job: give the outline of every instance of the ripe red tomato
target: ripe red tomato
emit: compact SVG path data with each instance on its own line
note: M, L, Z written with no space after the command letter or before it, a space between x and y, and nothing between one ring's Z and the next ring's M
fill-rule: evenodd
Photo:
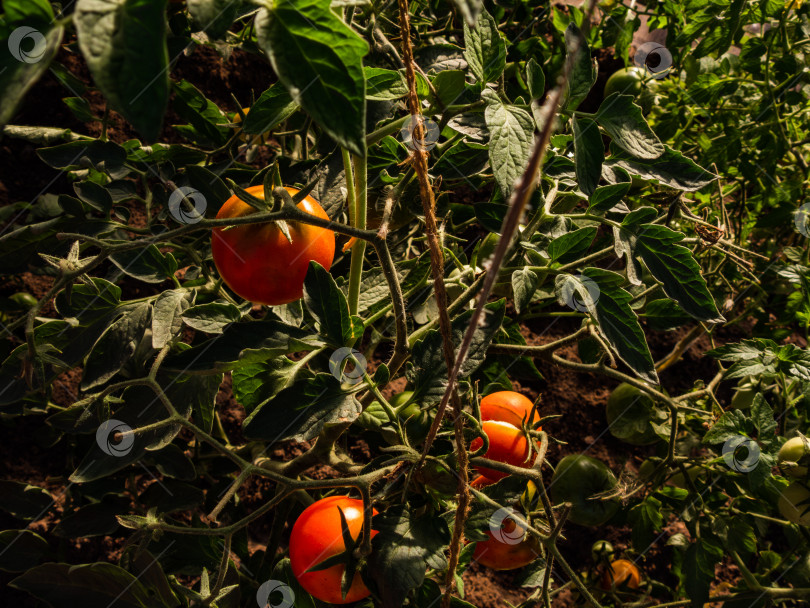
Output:
M533 406L533 402L523 395L513 391L500 391L488 395L483 398L480 405L482 420L497 420L507 422L519 428L523 425L523 419L530 425L538 420L540 416L536 410L531 421L527 421Z
M529 444L522 430L506 422L491 420L487 420L482 422L482 427L489 440L489 448L483 456L488 459L517 466L525 466L530 451ZM508 474L483 467L475 467L479 474L494 482L504 478ZM483 440L478 436L470 445L470 451L475 451L483 445Z
M486 532L490 539L477 542L473 554L473 559L483 565L495 570L510 570L523 567L535 560L540 554L536 539L527 533L523 539L516 543L510 543L510 538L515 537L514 531L518 528L516 523L512 518L507 518L502 522L500 539L490 531Z
M295 222L287 222L292 242L287 239L274 222L231 227L227 230L215 228L212 235L212 251L215 264L225 283L239 296L255 303L270 305L280 305L300 299L303 294L303 285L310 261L316 261L328 270L334 258L335 238L332 230ZM241 217L256 212L254 208L233 195L224 204L217 215L217 219ZM318 202L307 195L297 206L301 210L323 219L329 218ZM245 191L258 198L264 198L264 186L254 186ZM293 196L299 190L292 188L285 188Z
M624 559L619 559L611 562L610 566L603 574L601 580L601 586L603 590L620 589L638 589L641 581L641 575L637 566L631 561Z
M342 527L339 508L343 511L351 536L356 540L360 535L363 522L363 504L361 500L353 499L343 496L332 496L317 501L305 509L295 522L290 536L289 553L293 574L304 589L318 599L331 604L345 604L358 601L368 596L370 592L363 582L360 573L356 573L346 598L341 597L341 580L346 567L342 564L336 564L326 569L306 572L311 568L336 555L346 551L342 535ZM371 535L376 535L377 531L372 530Z

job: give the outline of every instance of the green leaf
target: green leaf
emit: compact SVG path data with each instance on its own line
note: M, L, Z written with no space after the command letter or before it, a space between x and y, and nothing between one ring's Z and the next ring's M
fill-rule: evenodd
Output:
M480 85L497 81L503 73L506 65L506 44L497 28L497 24L495 20L487 11L482 9L475 23L474 28L470 27L466 21L463 26L465 46L464 56L467 61L470 70Z
M227 125L228 119L215 103L207 98L200 90L186 80L182 80L171 84L174 95L172 101L172 108L181 118L189 123L193 129L189 132L184 130L184 134L190 140L196 143L218 147L224 145L232 131Z
M306 441L315 437L325 428L335 425L350 424L359 416L362 408L354 394L344 391L339 380L329 374L317 374L314 378L300 381L281 391L273 398L256 409L243 423L243 430L246 437L274 442L286 440Z
M187 0L189 13L196 24L212 38L221 38L233 23L241 4L241 0Z
M119 524L116 518L116 514L127 507L122 505L103 502L99 502L86 505L72 512L64 514L53 531L55 535L65 538L83 538L97 536L111 536L119 529Z
M48 543L40 535L28 530L5 530L0 533L0 570L8 572L23 572L39 564L50 551Z
M609 168L621 168L632 174L644 179L657 180L662 184L677 189L687 191L696 191L711 183L717 176L705 170L679 152L665 146L664 154L653 160L638 159L624 151L616 151L606 159L605 166Z
M196 330L212 334L221 334L227 326L240 320L244 313L237 307L231 303L213 302L194 306L186 310L182 315L182 320L190 327Z
M368 44L339 18L330 8L330 0L281 0L269 8L263 8L257 14L255 23L259 45L267 53L275 72L294 100L339 144L360 156L365 156L365 82L362 61L368 50Z
M4 19L7 24L16 26L21 23L27 23L50 24L54 19L54 14L50 3L46 0L3 0L2 5L4 12Z
M442 352L442 338L438 331L430 330L424 338L416 342L412 350L412 359L408 364L406 375L413 388L416 397L421 404L435 403L441 400L446 388L448 372ZM503 322L505 310L505 300L500 300L486 305L482 322L476 330L466 359L460 370L460 378L466 378L482 364L486 355L486 350ZM458 348L472 316L472 311L467 311L452 321L453 344Z
M573 262L582 257L589 249L597 233L597 227L586 227L565 234L553 240L549 243L547 251L552 262L556 262L562 264Z
M367 567L367 576L376 588L385 608L400 606L411 591L421 586L425 579L425 572L429 569L441 570L447 568L447 561L444 551L450 538L450 532L444 520L429 513L418 515L412 513L407 505L398 505L389 509L385 513L374 517L373 529L379 531L372 540L374 559L370 560Z
M433 87L438 94L438 101L445 106L454 104L461 97L465 90L465 72L461 70L444 70L436 75L432 81ZM437 100L431 96L430 100L432 104L436 104Z
M135 352L143 336L148 324L151 306L148 302L144 302L127 311L106 330L96 342L86 360L81 386L82 390L88 390L105 383L118 373Z
M623 182L625 183L612 184L596 188L589 198L589 204L588 213L603 213L610 210L620 203L629 190L632 182Z
M408 94L408 88L404 77L401 72L392 70L366 66L364 70L367 86L367 100L374 101L385 101L398 99Z
M632 96L613 93L604 100L596 114L595 119L608 133L616 144L631 154L634 158L647 159L654 159L660 157L665 151L664 146L650 128L642 114L641 108L634 103Z
M160 283L172 277L177 269L177 262L170 252L164 254L152 243L145 248L120 252L110 256L110 260L124 273L141 281L149 283Z
M605 157L601 134L596 122L588 118L576 117L573 122L575 157L577 181L581 190L589 196L593 194L599 182Z
M692 606L698 608L708 601L710 585L715 578L715 566L722 560L724 552L722 548L709 539L700 538L689 546L684 557L685 588L687 595L692 601Z
M213 427L214 414L216 405L216 398L224 376L219 374L199 376L185 375L175 377L176 386L183 394L184 403L190 403L192 408L192 415L197 426L210 433Z
M40 519L44 514L55 502L49 493L40 487L3 479L0 483L0 509L9 513L15 517L26 520L33 520Z
M629 245L628 257L636 256L643 260L652 275L663 284L664 292L680 306L687 313L700 320L713 323L719 323L725 320L718 310L701 271L690 250L679 243L686 235L663 226L654 224L647 224L627 226L623 224L620 230Z
M483 7L483 0L452 0L453 3L459 11L464 19L465 23L471 27L475 24L480 12Z
M485 119L490 134L489 143L489 158L496 181L505 197L511 193L515 182L523 173L529 159L534 130L534 124L530 115L523 109L502 103L494 92L488 89L482 93L482 97L487 103L485 110Z
M519 314L526 309L532 300L539 283L539 278L528 266L521 269L514 271L511 278L514 296L515 308Z
M526 62L526 79L529 91L532 98L534 100L542 98L545 92L545 76L541 66L532 57Z
M292 383L297 375L305 369L301 363L294 362L286 356L282 356L263 362L238 368L232 372L234 396L238 403L243 406L247 414L251 413L260 405L270 399Z
M293 101L289 93L282 83L277 82L264 92L251 107L242 125L243 130L249 134L262 134L269 131L287 119L298 109L298 105Z
M212 373L228 371L257 362L294 352L315 350L323 345L320 341L313 337L310 332L278 321L277 320L234 323L227 327L222 334L176 354L167 357L163 367L168 370L193 373L207 372Z
M131 0L77 0L73 21L77 31L79 46L96 84L114 109L118 110L148 141L156 140L160 132L169 97L169 70L166 37L165 1Z
M362 322L349 314L348 304L345 295L338 287L331 275L317 262L311 261L304 283L304 301L308 309L320 324L322 334L331 345L337 347L348 346L362 334Z
M25 591L56 608L63 606L80 605L84 608L107 608L114 603L117 608L149 608L154 606L154 600L142 583L134 576L118 566L102 562L88 564L46 563L33 568L11 581L10 586Z
M574 111L587 96L596 80L597 74L596 63L592 61L590 50L580 30L572 20L565 30L565 41L568 60L574 63L567 84L565 108Z
M655 540L662 527L663 519L661 512L662 503L654 497L649 496L631 509L628 514L628 520L631 526L631 535L634 548L640 552L644 552Z
M178 334L182 326L182 313L189 305L188 298L189 292L185 290L175 289L165 291L160 294L153 305L152 324L152 346L156 349L161 349Z
M669 299L658 299L649 302L646 306L642 315L650 329L657 331L667 331L679 328L691 319L691 316L687 314L673 301Z
M64 31L61 26L48 29L44 34L29 25L25 25L14 29L9 36L0 41L4 50L0 54L0 89L3 93L0 97L0 128L4 127L13 117L19 105L27 93L47 70L51 62L59 50ZM12 53L18 54L19 59L15 57ZM43 24L48 25L50 19ZM4 2L4 7L9 3Z
M580 276L558 275L555 285L558 301L562 304L590 314L597 322L600 333L617 354L619 358L641 378L657 385L658 379L647 343L637 317L630 305L633 297L621 287L625 279L619 274L598 268L585 268Z

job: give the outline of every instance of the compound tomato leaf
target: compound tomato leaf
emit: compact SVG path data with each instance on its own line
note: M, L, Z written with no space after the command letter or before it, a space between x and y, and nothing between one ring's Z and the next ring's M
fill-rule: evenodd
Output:
M222 334L178 353L167 357L162 368L167 370L194 373L217 373L231 370L293 352L314 350L324 345L321 341L311 335L310 331L291 326L279 321L272 320L250 322L234 323L227 327Z
M108 101L149 141L155 140L160 132L169 97L169 73L166 31L166 0L77 0L73 19L77 32L79 45L95 82Z
M147 301L127 311L108 328L95 343L86 359L83 373L81 387L83 391L102 385L118 373L135 352L148 326L151 307Z
M178 334L182 326L182 313L189 306L188 297L190 293L188 290L174 289L162 292L154 302L152 318L152 345L154 349L161 349Z
M50 552L50 548L46 540L39 535L29 530L5 530L0 533L0 570L8 572L23 572L39 564Z
M588 196L593 194L599 182L605 157L602 137L596 122L588 118L576 117L573 122L576 176L580 189Z
M503 73L506 65L506 44L499 31L495 19L485 10L481 10L475 22L475 26L471 27L466 21L463 26L465 49L464 55L470 70L480 85L497 81Z
M556 296L560 304L589 314L596 320L600 333L624 363L642 379L657 384L658 380L651 354L636 314L630 306L632 295L622 288L625 278L616 273L597 268L590 267L583 270L581 275L558 275L555 285Z
M231 324L239 321L243 315L243 311L233 304L225 302L211 302L204 304L198 305L188 308L182 315L182 319L190 328L203 332L213 334L220 334Z
M523 173L528 162L534 131L534 123L529 113L520 108L503 103L493 91L486 89L481 96L486 101L485 116L486 124L489 131L489 158L496 181L505 197L510 194L516 181Z
M238 368L232 371L233 382L232 388L236 401L243 406L248 415L260 405L270 399L292 383L298 374L306 371L305 361L295 362L285 356Z
M678 243L685 238L684 234L656 224L627 225L624 221L620 230L628 257L640 258L655 278L663 284L663 289L667 296L674 300L684 311L699 320L712 323L722 323L725 319L719 312L698 264L689 249Z
M680 152L665 145L665 152L654 159L642 159L636 158L624 150L615 151L611 145L612 153L606 160L604 164L605 169L620 168L625 170L632 175L651 180L656 180L662 184L678 190L689 191L696 191L713 182L718 176L704 169L686 157ZM603 172L603 176L610 182L616 181L609 170Z
M645 159L654 159L660 157L665 151L664 146L649 126L643 116L641 108L633 102L633 96L613 93L603 101L595 117L600 126L605 129L615 143L636 158Z
M287 119L298 110L298 106L292 99L289 93L282 83L275 83L261 95L251 107L242 125L245 133L256 135L266 133Z
M355 395L343 390L340 381L330 374L318 374L313 378L297 382L285 389L253 411L243 424L243 429L246 437L274 442L286 440L304 441L314 438L326 427L352 423L360 414L363 408Z
M594 192L590 195L588 212L589 214L598 213L603 213L610 210L620 203L629 190L632 182L623 182L625 183L610 184L605 186L597 187Z
M47 70L51 62L59 51L65 28L59 26L50 28L43 34L37 29L26 24L15 29L0 42L3 47L7 47L0 56L0 89L3 93L0 97L0 128L4 127L13 117L19 105L27 93ZM31 41L35 42L32 50L23 50L27 43L29 46ZM33 19L33 23L47 25L52 19L42 22ZM3 4L8 16L7 2ZM26 18L26 22L32 21Z
M10 586L25 591L55 607L61 606L78 605L88 608L105 608L114 603L118 608L149 608L154 605L154 600L142 583L133 575L116 565L102 562L89 564L46 563L33 568L11 581Z
M365 80L362 61L368 50L368 45L331 10L329 0L282 0L274 3L272 8L263 8L258 12L255 22L259 45L267 53L273 68L296 102L338 143L360 157L366 154L365 131Z
M438 331L430 330L424 338L416 342L412 350L412 360L408 364L406 375L414 390L415 398L424 404L440 401L446 389L448 372L442 352L442 338ZM468 354L460 371L460 377L465 378L472 374L483 362L486 356L486 351L493 338L500 328L503 321L505 310L505 299L486 305L483 321L476 330ZM453 320L451 326L454 346L460 344L472 316L472 311L468 311Z
M331 345L339 348L354 342L362 330L362 323L358 323L358 318L350 316L346 296L337 285L333 277L317 262L311 261L304 283L304 301L308 309L320 324L321 332Z
M565 108L574 111L587 96L596 81L597 73L596 63L592 61L590 50L584 37L580 30L572 20L565 30L565 41L568 60L572 62L572 69L567 83Z
M40 519L44 514L55 502L52 496L45 490L37 486L29 485L15 481L3 480L0 484L0 509L9 513L15 517L26 520Z
M376 588L384 608L395 608L401 606L410 591L421 586L425 578L425 571L430 568L440 570L447 568L447 561L444 551L450 538L450 532L444 520L429 513L418 516L411 512L407 505L398 505L373 518L373 529L379 531L372 540L374 559L370 560L367 568L366 577L371 585Z
M210 38L221 38L233 23L243 0L187 0L188 10L195 24L201 28Z
M519 314L526 309L531 302L538 285L539 281L538 275L527 266L513 272L511 279L514 297L515 307Z

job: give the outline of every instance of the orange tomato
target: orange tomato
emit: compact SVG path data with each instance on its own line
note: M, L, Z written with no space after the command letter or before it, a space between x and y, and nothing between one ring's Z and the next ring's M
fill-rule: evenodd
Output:
M368 596L370 592L363 582L359 572L355 573L351 586L345 598L341 594L341 580L346 567L342 564L336 564L324 570L307 571L324 561L345 551L340 514L342 509L350 534L355 540L359 538L363 523L363 504L361 500L353 499L343 496L332 496L317 501L305 509L295 522L290 536L289 553L292 571L299 583L307 592L321 601L333 604L344 604L356 602ZM372 530L371 535L376 535L377 531Z
M310 261L316 261L329 271L335 253L335 236L331 230L315 226L288 221L291 243L274 222L238 226L227 229L214 228L212 235L212 251L215 264L225 283L239 296L254 303L270 305L280 305L300 299L303 294L303 286ZM236 196L232 196L223 205L216 218L236 218L254 213L255 209ZM312 198L307 196L297 205L300 210L323 219L329 219L322 207ZM258 198L264 198L264 186L254 186L245 191ZM293 196L299 190L292 188L285 188Z
M526 466L526 461L530 452L529 444L522 430L507 422L492 420L487 420L482 423L483 430L489 440L489 446L487 452L482 456L488 459L517 466ZM497 481L507 476L505 473L484 467L475 467L478 473L492 481ZM470 451L475 451L483 445L483 440L478 436L470 445Z
M513 391L500 391L485 396L481 401L480 407L482 420L497 420L507 422L519 428L525 419L530 426L540 418L539 414L535 411L531 421L527 420L532 410L533 402L523 395Z
M626 559L619 559L611 562L609 567L603 574L601 578L601 586L603 590L620 589L638 589L641 582L641 576L639 568L632 562Z
M477 542L473 554L473 559L483 565L495 570L510 570L523 567L535 560L540 554L536 539L527 533L521 541L515 543L509 541L520 537L514 533L517 528L517 524L512 518L508 518L503 521L500 532L493 535L492 531L487 531L488 540Z

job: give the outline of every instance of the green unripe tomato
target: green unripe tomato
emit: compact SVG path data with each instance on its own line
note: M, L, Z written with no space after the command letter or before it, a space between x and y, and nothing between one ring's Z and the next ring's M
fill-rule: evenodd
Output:
M10 296L9 299L21 309L29 309L35 306L38 302L37 298L31 294L26 292L19 292Z
M757 379L751 376L749 376L739 381L731 401L731 407L738 409L749 409L753 403L753 401L758 391L759 383Z
M621 505L617 496L606 500L597 498L593 496L615 489L617 482L611 470L601 461L582 454L568 455L558 463L550 485L551 494L555 504L569 502L573 505L568 519L573 523L585 526L593 526L602 525L615 515Z
M807 476L808 470L806 457L810 452L810 441L801 436L797 436L790 439L783 444L778 453L778 464L786 476L797 478L803 478ZM784 463L795 463L795 465L788 465Z
M607 401L606 414L610 433L615 437L627 443L634 445L649 445L659 440L651 423L654 407L654 401L647 395L637 388L627 383L622 383L612 392Z
M630 95L636 98L636 101L644 113L648 113L651 109L655 99L655 95L651 87L654 81L647 80L647 74L644 69L637 67L630 67L619 70L611 75L605 86L604 93L604 98L614 93Z
M597 540L592 546L591 552L593 561L598 563L611 560L614 554L614 548L612 544L604 540Z
M403 424L403 427L411 444L418 444L425 440L431 425L432 419L427 411L422 411L418 403L413 401L413 391L405 391L394 396L389 402L395 410Z
M793 482L782 491L778 503L778 507L779 511L784 518L793 523L805 526L810 526L810 490L807 486L800 482Z

